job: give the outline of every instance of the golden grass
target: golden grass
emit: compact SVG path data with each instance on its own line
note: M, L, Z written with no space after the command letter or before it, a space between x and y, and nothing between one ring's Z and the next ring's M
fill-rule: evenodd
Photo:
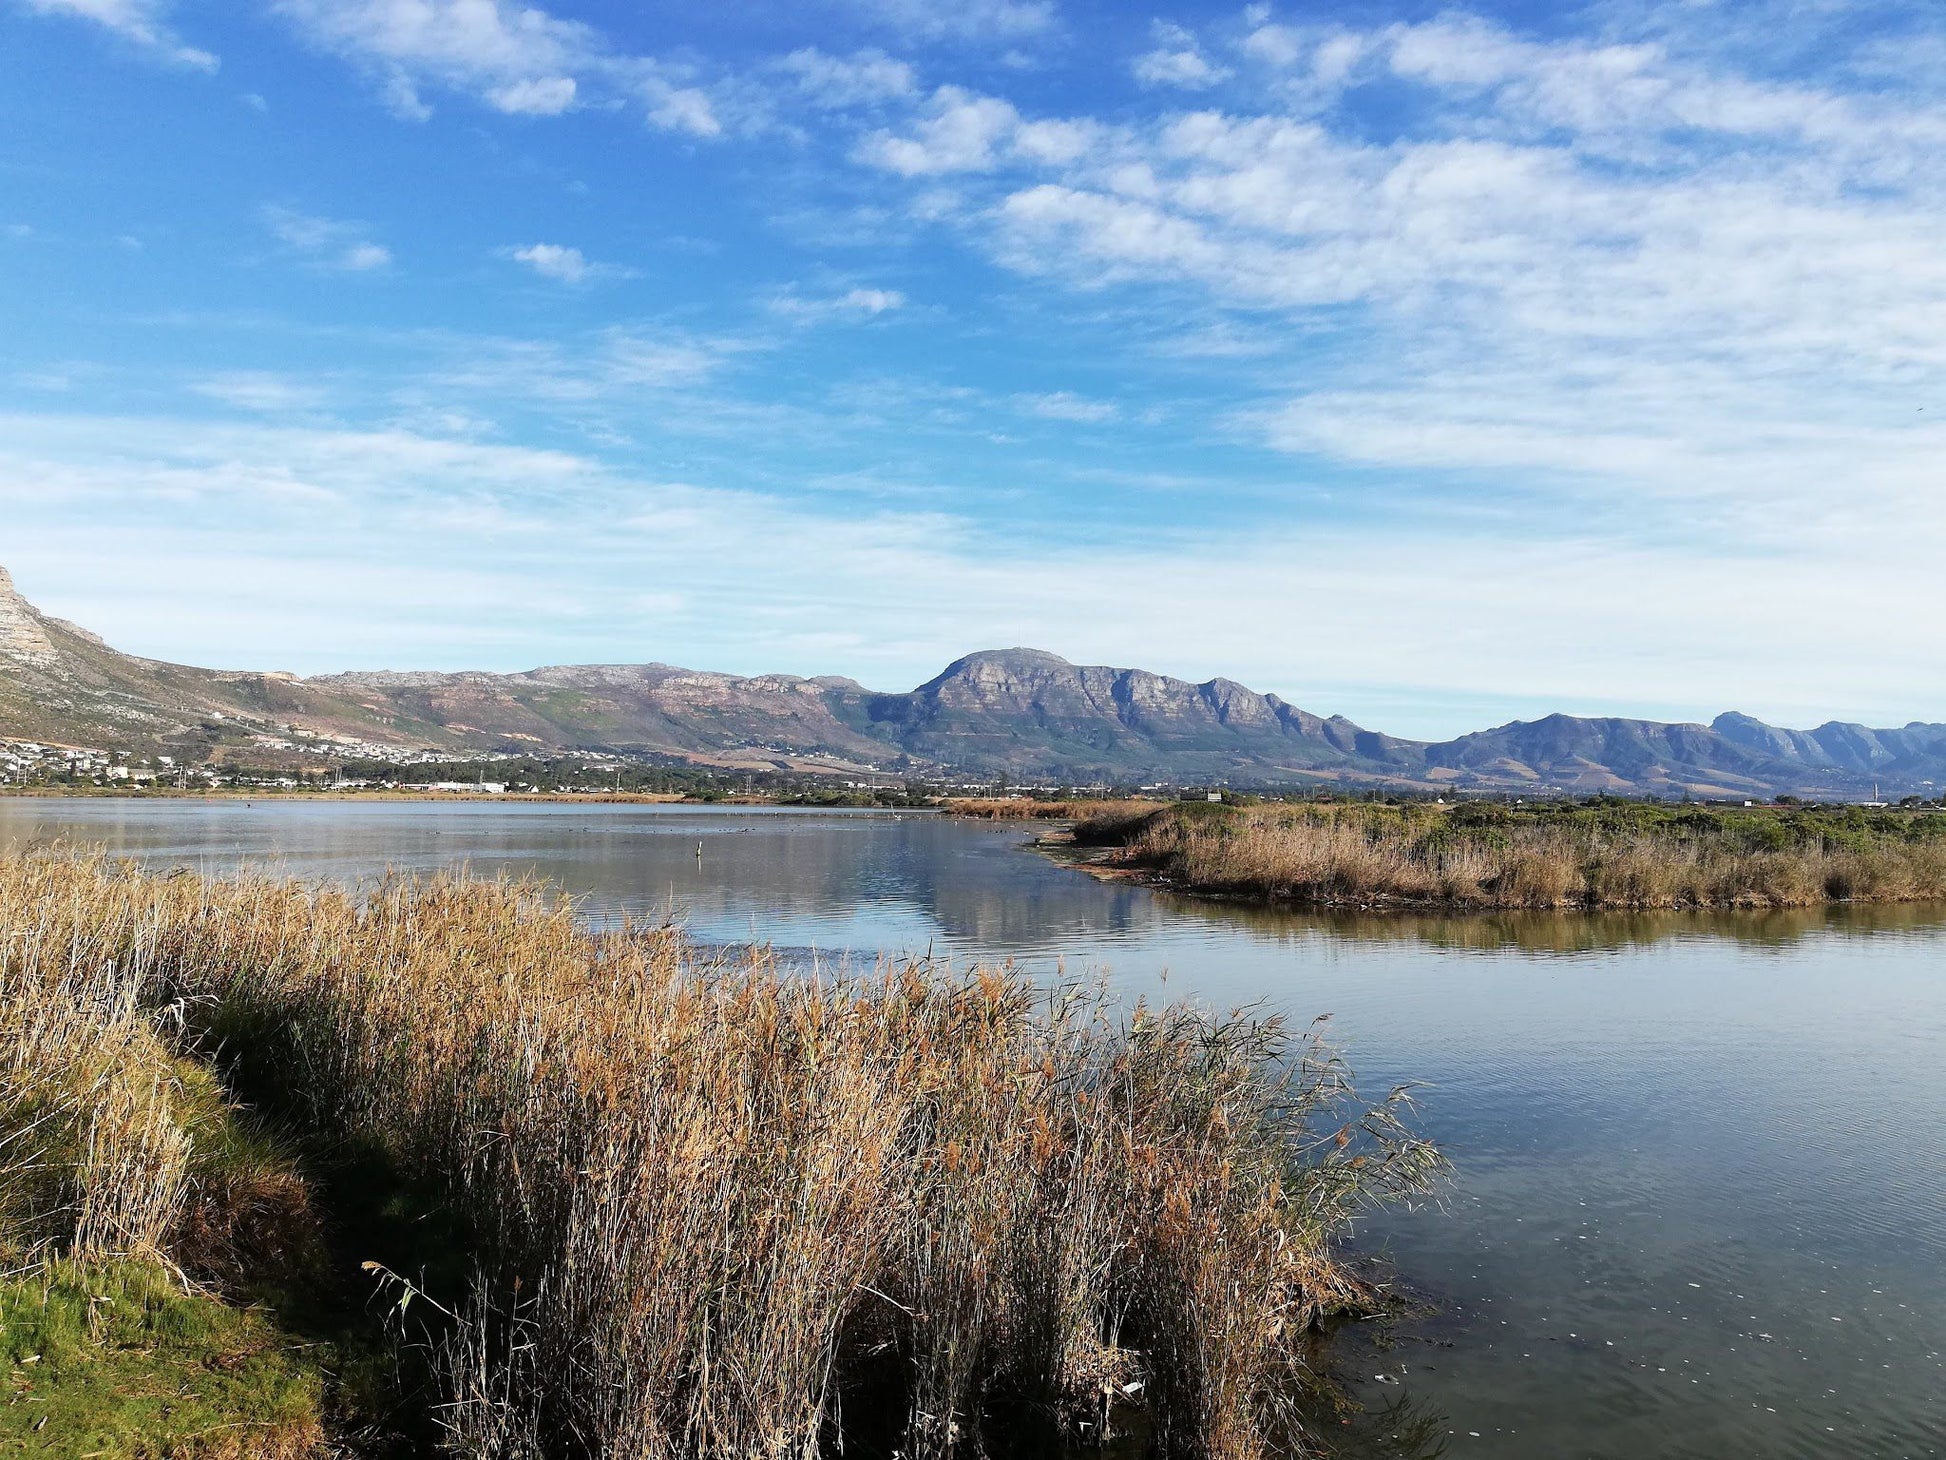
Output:
M1946 820L1919 813L1872 816L1829 811L1713 813L1635 806L1507 811L1489 806L1443 808L1311 803L1250 808L1174 807L1158 812L1111 812L1077 827L1077 841L1112 847L1110 863L1153 870L1181 889L1329 906L1396 904L1495 909L1802 907L1833 901L1892 902L1946 899Z
M54 1070L50 1088L97 1088L75 1041L127 1028L128 1098L69 1101L89 1154L39 1158L75 1196L31 1202L19 1230L165 1249L193 1206L181 1153L155 1137L152 1010L173 1011L179 1047L207 1053L325 1137L372 1146L439 1195L470 1235L473 1291L431 1295L456 1315L442 1341L443 1423L457 1452L482 1456L735 1457L825 1454L892 1409L890 1431L908 1456L972 1454L1036 1430L1094 1435L1126 1403L1146 1408L1164 1455L1250 1457L1301 1443L1305 1331L1372 1298L1333 1250L1359 1206L1423 1191L1439 1159L1396 1122L1402 1095L1366 1108L1317 1034L1177 1006L1119 1014L1099 997L1038 990L1014 971L901 964L852 978L797 977L762 953L706 954L666 927L589 935L569 907L530 887L451 880L389 883L368 899L266 879L153 878L97 860L45 857L0 863L0 924L21 967L16 1012L65 998L69 1034L23 1037L11 1067L27 1081ZM24 1152L42 1127L14 1121ZM147 1193L115 1200L117 1180Z
M161 1256L185 1202L189 1141L175 1115L175 1063L139 1000L140 980L128 977L122 960L131 943L124 932L142 895L130 886L85 888L60 864L50 861L19 865L18 902L11 905L0 950L0 1248L18 1257L50 1249L85 1256Z

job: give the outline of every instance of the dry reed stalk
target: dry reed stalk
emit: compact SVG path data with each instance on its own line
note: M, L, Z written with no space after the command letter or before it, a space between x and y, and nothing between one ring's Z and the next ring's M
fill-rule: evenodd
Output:
M821 1454L848 1432L847 1395L900 1393L907 1454L977 1454L1004 1425L1095 1426L1136 1395L1152 1413L1166 1454L1249 1460L1295 1430L1304 1329L1366 1297L1331 1248L1357 1206L1422 1191L1439 1160L1397 1123L1403 1095L1366 1109L1316 1035L1179 1008L1120 1015L1101 997L1038 990L1009 968L959 974L918 962L841 978L798 977L763 954L706 955L667 927L587 934L569 906L528 885L390 881L367 898L264 879L155 879L96 860L0 861L0 920L29 928L50 969L107 969L122 1008L178 1007L189 1045L222 1055L327 1137L370 1143L439 1192L472 1233L479 1284L448 1341L449 1433L461 1453L661 1460ZM131 1113L105 1124L101 1178L156 1192L162 1152ZM137 1202L114 1221L159 1220Z
M94 884L61 861L39 860L9 865L0 888L0 905L9 914L0 925L0 1147L9 1158L0 1203L0 1244L18 1258L70 1252L85 1256L157 1256L166 1251L185 1204L189 1141L175 1118L175 1069L143 1006L142 951L150 929L142 896L126 887Z

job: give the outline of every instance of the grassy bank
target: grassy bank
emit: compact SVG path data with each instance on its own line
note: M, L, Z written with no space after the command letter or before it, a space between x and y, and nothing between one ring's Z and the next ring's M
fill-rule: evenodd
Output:
M1946 815L1922 811L1803 807L1705 808L1616 802L1519 806L1471 802L1458 806L1309 803L1240 808L1214 804L1112 808L1075 826L1075 843L1102 849L1102 862L1152 876L1182 890L1321 906L1399 905L1500 909L1801 907L1834 901L1889 902L1946 899Z
M310 1200L291 1168L241 1137L225 1091L242 1092L338 1173L323 1199L421 1348L422 1405L450 1453L486 1457L732 1457L833 1454L975 1455L1060 1437L1089 1441L1125 1410L1141 1409L1162 1455L1248 1457L1302 1447L1306 1406L1318 1392L1301 1340L1326 1317L1373 1301L1334 1246L1359 1207L1423 1190L1438 1158L1397 1124L1398 1102L1356 1103L1341 1064L1311 1033L1179 1007L1121 1013L1072 991L1047 994L1007 970L956 975L919 963L823 982L790 975L762 954L706 955L667 927L592 936L539 889L472 882L392 883L367 900L279 881L147 877L103 862L47 857L0 862L7 1078L0 1100L0 1226L17 1274L83 1291L133 1267L197 1303L213 1303L266 1266L331 1261L306 1238ZM318 1381L300 1366L244 1395L200 1391L238 1426L283 1423L292 1455L312 1443Z

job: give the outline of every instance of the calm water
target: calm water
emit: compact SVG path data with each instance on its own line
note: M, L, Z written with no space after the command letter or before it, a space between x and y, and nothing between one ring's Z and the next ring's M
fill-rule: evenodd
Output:
M1217 1004L1268 1003L1303 1019L1326 1012L1369 1089L1421 1079L1423 1122L1460 1166L1446 1209L1393 1215L1364 1229L1439 1310L1386 1347L1343 1346L1369 1419L1346 1436L1359 1454L1539 1457L1909 1457L1946 1455L1946 909L1735 916L1329 919L1204 906L1095 880L1024 850L1025 832L928 816L627 807L339 805L0 800L0 843L67 837L169 865L213 869L273 859L295 873L359 880L386 870L469 864L477 873L537 872L582 895L595 915L675 913L709 941L763 940L832 957L930 949L959 961L1010 956L1050 975L1104 972L1126 990L1194 995Z

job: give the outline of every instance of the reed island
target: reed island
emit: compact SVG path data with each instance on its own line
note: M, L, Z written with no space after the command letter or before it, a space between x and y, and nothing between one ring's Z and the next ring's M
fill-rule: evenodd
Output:
M1188 893L1322 907L1485 909L1638 909L1806 907L1829 902L1908 902L1946 899L1946 812L1937 807L1707 806L1603 799L1586 802L1433 802L1317 801L1261 804L1132 802L1081 808L1072 823L1071 844L1087 865L1109 874L1130 875Z

